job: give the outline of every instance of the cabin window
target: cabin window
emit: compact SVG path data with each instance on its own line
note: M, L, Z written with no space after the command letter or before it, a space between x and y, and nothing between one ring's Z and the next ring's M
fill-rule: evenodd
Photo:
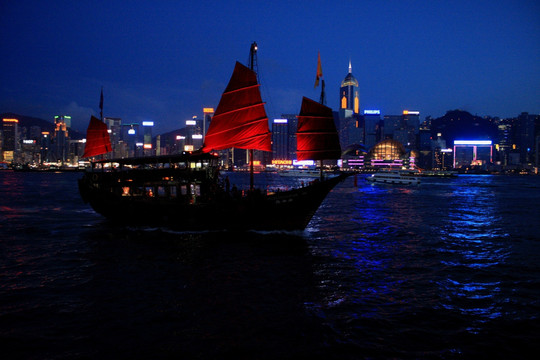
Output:
M165 187L163 186L158 186L157 189L157 196L161 197L165 197L166 195Z
M153 187L145 187L145 192L146 196L150 197L154 197L155 196Z
M185 195L183 196L187 195L187 186L185 185L181 185L181 195Z
M173 198L177 197L177 187L175 186L170 186L170 197L175 197Z
M125 186L123 187L122 188L122 196L129 196L130 194L130 188L129 186Z
M191 194L195 196L200 196L200 185L196 184L192 184L190 185L191 189Z

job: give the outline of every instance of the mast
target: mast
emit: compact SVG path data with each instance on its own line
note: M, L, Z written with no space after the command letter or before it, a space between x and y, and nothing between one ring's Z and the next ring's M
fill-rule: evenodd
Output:
M319 101L321 105L325 105L326 101L325 96L325 83L324 79L322 79L321 90L320 101ZM320 58L320 54L319 52L318 59L318 72L317 76L319 76L322 78L323 75L322 70L322 66ZM319 159L320 175L320 181L324 181L323 170L323 159Z
M249 66L250 70L254 71L257 75L258 78L258 73L254 70L256 58L256 53L258 49L257 43L254 41L251 45L250 51ZM254 191L254 151L251 147L249 150L250 168L250 191Z
M103 104L104 100L103 93L103 85L101 89L100 102L99 106L100 108L100 119L103 123Z

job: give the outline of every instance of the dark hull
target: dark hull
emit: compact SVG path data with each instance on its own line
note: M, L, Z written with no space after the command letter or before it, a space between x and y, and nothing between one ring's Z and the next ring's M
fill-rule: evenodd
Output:
M100 186L90 178L86 176L79 180L79 187L81 195L84 201L89 203L95 211L116 223L138 225L144 224L151 225L164 225L174 229L185 230L220 230L224 229L237 230L304 230L326 196L346 175L342 175L323 181L316 181L308 186L288 191L279 192L267 195L255 192L246 196L235 196L230 193L218 192L203 200L187 201L178 197L173 198L165 197L125 196L106 187Z

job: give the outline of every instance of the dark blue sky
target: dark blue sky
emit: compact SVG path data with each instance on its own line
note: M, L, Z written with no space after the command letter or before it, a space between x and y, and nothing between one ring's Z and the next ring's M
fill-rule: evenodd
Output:
M178 128L194 115L202 116L202 107L216 107L237 60L246 64L251 42L257 41L259 48L258 58L263 95L270 118L299 111L302 95L318 99L320 89L313 89L319 50L327 91L327 105L337 110L340 83L347 74L349 59L359 83L361 109L381 109L383 114L400 114L404 109L419 110L423 119L426 115L443 116L447 110L459 108L480 115L514 117L521 112L540 113L540 2L535 0L461 1L204 1L56 1L3 0L0 4L0 112L10 111L51 120L57 114L72 115L74 128L86 129L90 113L99 114L99 92L103 85L105 98L104 116L120 117L128 123L154 119L157 133Z

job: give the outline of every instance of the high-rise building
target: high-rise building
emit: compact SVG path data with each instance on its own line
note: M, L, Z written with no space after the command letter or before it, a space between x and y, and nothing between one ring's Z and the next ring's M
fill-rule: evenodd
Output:
M350 61L348 73L341 84L339 97L340 101L338 122L339 122L338 130L341 146L343 149L352 144L357 143L363 138L363 133L362 129L358 127L361 119L359 113L360 104L359 103L359 84L356 78L352 74L352 66Z
M154 125L154 121L144 121L142 122L143 130L143 146L144 154L147 155L151 155L153 154L152 147L153 149L152 142L152 129Z
M518 116L516 124L516 141L520 156L520 164L534 163L535 139L535 120L538 115L534 115L524 112Z
M405 125L406 134L407 134L406 142L403 143L404 146L414 149L418 148L418 139L420 120L420 111L403 110L403 122Z
M349 110L356 114L360 113L359 112L359 92L358 90L359 84L356 78L352 74L352 66L350 61L349 64L349 71L347 75L344 79L341 84L340 91L340 110Z
M296 160L297 139L296 135L298 124L298 119L297 114L282 114L280 118L287 119L288 125L288 152L287 159L292 160Z
M192 120L187 120L186 123L185 151L193 151L198 149L202 147L203 143L203 121L197 118L197 116L193 116Z
M54 119L55 126L54 137L52 144L52 161L58 161L63 163L68 160L69 150L69 135L67 121L71 124L71 117L64 115L62 116L55 116Z
M496 145L497 155L497 159L500 164L504 166L508 165L509 161L509 155L512 149L512 136L511 138L512 130L512 121L505 119L501 119L497 126L497 136L498 134Z
M115 158L117 157L121 157L123 152L123 144L121 143L122 137L122 123L121 118L104 117L103 121L107 126L110 138L111 143L112 151L111 157Z
M51 151L51 142L52 142L50 133L48 131L44 131L41 133L40 142L40 152L41 162L47 162L52 161Z
M364 140L363 142L367 149L371 149L376 143L380 141L380 125L381 121L380 116L381 113L380 110L364 110Z
M288 119L274 119L272 125L272 148L273 160L289 160L289 142L288 140L289 136Z
M137 151L137 143L140 143L140 138L139 123L134 123L130 124L121 124L121 140L123 145L123 149L119 155L125 157L132 157L136 155Z
M17 119L5 118L2 120L1 137L1 150L2 160L6 161L10 161L14 160L15 155L18 150L19 137L18 132L18 126L19 120Z
M203 108L203 138L205 137L207 132L212 118L214 114L214 108Z
M384 135L382 136L386 139L393 139L395 131L400 129L404 127L403 121L403 117L400 115L384 115L383 120Z

